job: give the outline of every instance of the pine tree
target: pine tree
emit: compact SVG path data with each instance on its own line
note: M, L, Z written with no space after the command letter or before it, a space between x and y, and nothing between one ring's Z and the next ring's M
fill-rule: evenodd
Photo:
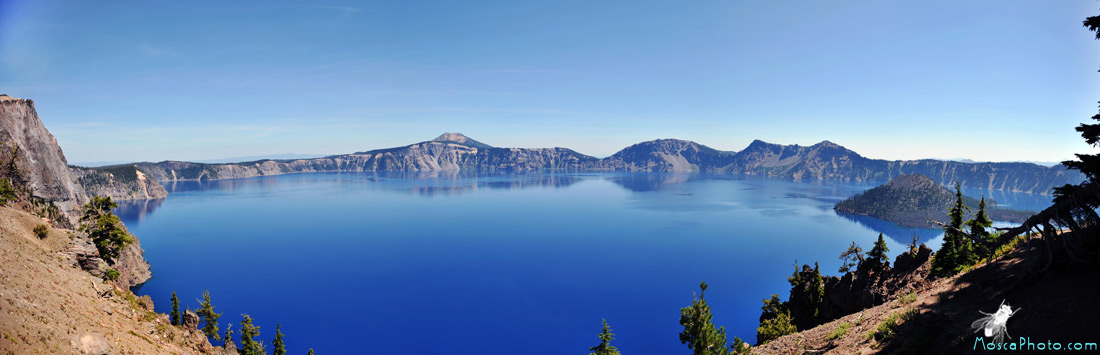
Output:
M610 342L615 334L611 333L611 329L604 318L603 323L602 330L599 336L601 343L598 345L589 349L595 352L588 354L591 355L621 355L617 348L611 345Z
M93 196L91 201L84 205L84 213L80 219L83 224L80 229L88 232L88 236L96 246L101 258L106 262L113 265L116 259L121 256L121 251L133 242L133 238L122 228L120 218L110 211L119 206L108 197Z
M949 215L950 223L944 229L944 239L940 249L936 254L933 260L933 272L941 276L951 276L958 272L962 266L972 264L971 259L974 258L973 253L972 243L959 232L963 226L963 217L964 209L967 209L962 200L961 188L958 182L956 182L956 201L949 211Z
M687 344L689 349L693 350L693 355L727 355L729 351L726 345L726 333L724 327L718 328L711 322L712 316L710 309L705 300L704 295L708 285L704 281L700 285L701 291L697 298L693 297L692 305L681 309L680 325L684 326L684 331L679 334L682 345Z
M842 263L838 271L841 273L845 273L849 271L854 267L857 268L863 262L864 258L861 247L854 241L853 241L847 251L841 254L839 258L841 259Z
M908 246L909 248L910 253L915 257L919 251L918 246L918 244L919 238L915 231L914 233L911 242Z
M777 317L761 322L757 330L757 345L761 345L767 342L788 334L792 334L798 331L795 325L793 325L791 315L787 312L782 312Z
M785 304L778 299L778 294L774 294L768 299L763 299L763 306L761 307L762 313L759 319L760 322L777 317L781 313L786 312Z
M243 319L240 323L241 343L239 350L239 354L244 355L264 355L265 353L262 344L257 342L254 338L260 335L259 327L254 325L251 317L246 314L242 314Z
M819 316L820 304L822 303L824 294L824 287L823 278L820 272L818 262L815 261L815 266L813 272L813 277L811 280L811 284L809 288L811 292L810 298L811 304L814 308L813 315L815 317Z
M314 355L314 352L312 348L310 348L308 352L308 355Z
M284 334L281 331L281 323L277 323L276 335L273 341L272 345L274 349L273 351L273 355L285 355L286 351L284 346L283 339Z
M742 355L742 354L746 355L751 354L751 346L738 337L734 337L734 339L730 347L730 354Z
M173 291L171 299L171 303L172 309L170 313L170 324L176 326L181 324L180 320L179 303L176 292Z
M233 323L228 323L226 329L224 339L223 348L229 348L230 343L231 344L235 345L232 337L233 331L231 330L232 324Z
M889 259L886 253L890 251L886 244L882 233L880 233L876 242L875 243L873 248L868 252L867 256L870 260L879 264L889 266Z
M985 210L985 201L983 196L980 201L978 212L975 214L974 218L966 223L970 230L970 234L976 238L980 238L984 240L992 242L991 238L992 236L987 229L992 226L992 221L987 216ZM982 257L986 257L991 254L991 250L983 244L978 244L977 246Z
M203 299L200 304L200 309L196 312L204 323L204 325L201 329L206 336L211 337L216 340L222 339L218 333L218 325L217 323L222 313L218 313L214 312L214 305L212 307L210 295L208 290L204 290L203 295Z

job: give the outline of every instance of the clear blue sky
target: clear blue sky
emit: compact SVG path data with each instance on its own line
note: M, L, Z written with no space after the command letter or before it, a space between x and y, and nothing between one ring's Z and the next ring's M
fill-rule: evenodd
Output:
M1085 17L1100 13L1100 2L1090 1L522 1L255 2L237 1L0 1L0 92L35 100L42 120L58 139L70 162L189 160L280 153L342 153L402 145L430 139L443 132L461 132L491 145L511 147L568 147L589 155L606 156L632 143L659 138L687 138L718 149L741 150L754 139L804 146L828 139L874 159L961 158L980 160L1065 160L1075 152L1092 151L1072 129L1095 113L1100 95L1100 44L1080 23Z

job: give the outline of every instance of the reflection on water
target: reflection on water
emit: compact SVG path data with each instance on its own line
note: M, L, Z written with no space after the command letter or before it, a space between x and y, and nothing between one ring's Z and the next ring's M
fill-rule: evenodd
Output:
M806 199L818 202L817 209L830 211L836 203L874 186L870 185L822 181L794 182L756 177L683 173L506 174L491 174L471 172L381 172L377 173L317 173L274 176L206 181L175 181L162 184L170 194L214 192L228 194L247 189L271 189L284 185L310 186L322 181L347 185L360 185L364 188L407 193L419 197L456 196L484 189L499 190L518 190L530 188L566 188L584 180L602 180L609 181L635 194L635 207L656 210L709 211L749 208L768 216L797 215L799 211L776 199ZM883 234L900 243L909 243L915 233L920 242L930 241L943 233L937 228L909 228L867 216L838 214L846 219L860 224ZM999 207L1026 210L1041 210L1050 205L1050 196L990 190L964 189L964 194L977 197L985 196L996 201ZM161 205L164 199L154 200L120 201L116 212L126 223L139 222ZM743 186L736 189L739 194L722 196L699 190L698 186L686 187L692 183L712 180L726 180Z
M116 201L119 207L112 211L126 224L132 224L141 222L149 214L150 214L164 202L163 198L159 199L131 200Z
M659 173L627 173L625 174L617 174L611 175L608 179L616 184L633 192L642 192L659 190L671 185L675 185L698 179L700 177L698 174L682 173L669 173L665 174Z
M987 200L992 199L996 202L996 206L1002 208L1026 211L1041 211L1051 205L1053 196L994 190L962 189L963 195L979 198L984 196Z
M872 217L859 215L841 213L837 212L836 214L851 221L858 223L884 235L901 244L910 244L914 235L918 236L918 244L922 243L926 243L942 235L943 233L942 229L932 228L916 228L904 227L894 223Z

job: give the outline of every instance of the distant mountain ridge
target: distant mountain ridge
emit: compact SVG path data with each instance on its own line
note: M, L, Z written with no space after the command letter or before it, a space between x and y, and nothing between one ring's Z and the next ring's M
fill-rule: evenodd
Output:
M434 139L405 146L308 159L263 160L228 164L208 164L176 161L148 162L129 164L156 181L208 180L310 172L446 172L469 171L493 173L560 172L680 172L747 175L790 179L798 181L827 180L858 182L884 182L901 174L922 174L943 185L958 181L967 188L1048 194L1052 187L1082 182L1085 176L1062 166L1048 167L1025 163L965 163L939 160L891 161L866 158L840 145L825 141L809 146L773 144L756 140L740 152L720 151L692 141L673 139L661 139L633 144L606 158L600 159L565 148L499 148L477 141L459 133L445 133Z

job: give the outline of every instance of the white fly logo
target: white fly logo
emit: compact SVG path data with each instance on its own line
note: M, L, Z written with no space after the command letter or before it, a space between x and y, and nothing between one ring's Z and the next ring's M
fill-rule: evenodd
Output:
M997 311L993 313L979 312L985 315L972 323L972 328L976 332L984 330L984 336L988 338L992 338L994 342L999 343L1003 342L1004 337L1008 335L1006 325L1009 318L1016 313L1019 309L1013 310L1009 305L1005 305L1003 300Z

